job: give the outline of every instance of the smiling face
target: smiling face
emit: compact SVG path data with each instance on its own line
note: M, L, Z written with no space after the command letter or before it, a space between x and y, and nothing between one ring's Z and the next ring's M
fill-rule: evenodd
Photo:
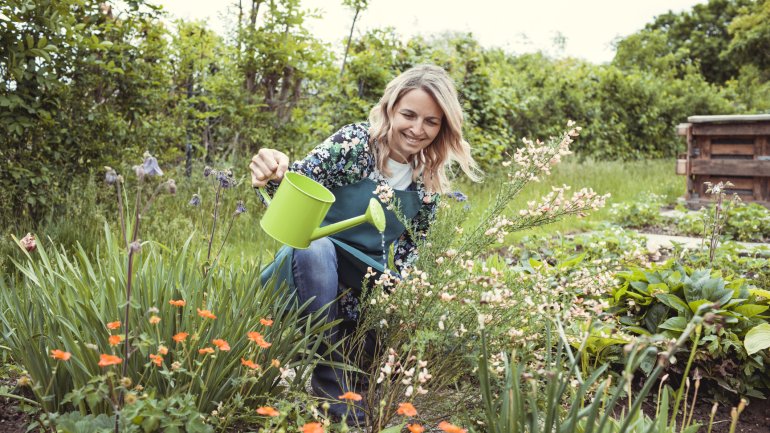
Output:
M391 122L391 128L388 142L392 158L399 162L406 163L410 158L432 143L440 131L444 114L440 107L431 95L423 89L414 89L404 94L396 104Z

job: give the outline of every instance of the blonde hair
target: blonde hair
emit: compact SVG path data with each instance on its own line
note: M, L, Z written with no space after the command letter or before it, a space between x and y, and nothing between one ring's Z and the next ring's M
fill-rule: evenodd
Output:
M457 162L464 173L473 181L479 181L482 174L472 156L469 143L463 139L462 133L463 115L454 84L444 69L431 65L418 65L404 72L391 81L387 86L381 99L372 109L369 114L370 130L370 145L375 156L377 169L383 174L388 175L387 162L391 151L388 143L392 127L391 120L394 114L395 106L404 95L415 89L422 89L432 96L444 114L438 134L432 143L424 149L410 161L413 171L413 181L422 174L427 189L432 192L444 193L450 190L450 182L447 175L447 167L453 161Z

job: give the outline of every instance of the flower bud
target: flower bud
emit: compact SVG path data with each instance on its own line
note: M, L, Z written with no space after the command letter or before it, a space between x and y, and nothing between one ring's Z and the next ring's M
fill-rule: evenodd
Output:
M174 179L169 179L166 184L167 192L172 195L176 195L177 187Z
M36 247L36 242L35 237L32 233L27 233L19 242L19 243L23 249L24 248L27 252L31 252L35 251Z

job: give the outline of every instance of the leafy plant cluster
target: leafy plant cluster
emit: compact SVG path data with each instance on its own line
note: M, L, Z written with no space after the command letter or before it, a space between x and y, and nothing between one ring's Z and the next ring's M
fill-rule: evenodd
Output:
M726 238L731 240L749 242L763 242L770 239L770 210L756 203L740 203L725 205L725 220L722 230L722 235ZM703 208L696 212L690 212L677 219L676 228L685 234L699 236L704 234L704 217L713 213L713 206Z
M611 311L615 315L625 331L643 335L659 334L668 338L678 338L684 331L689 321L705 307L713 307L713 311L707 315L707 321L718 325L704 329L704 334L696 343L694 363L702 377L715 382L723 389L731 393L763 398L770 384L767 380L766 367L769 355L765 352L758 352L748 348L758 343L747 336L750 331L760 325L767 324L768 294L750 287L743 279L724 276L720 272L707 269L694 269L677 264L672 260L662 264L655 264L647 268L633 268L617 274L618 284L610 293ZM770 341L764 335L762 345L770 345Z
M610 220L622 227L642 228L659 225L663 222L663 218L660 212L661 206L665 204L665 197L652 193L648 193L632 202L617 203L612 205L610 212Z

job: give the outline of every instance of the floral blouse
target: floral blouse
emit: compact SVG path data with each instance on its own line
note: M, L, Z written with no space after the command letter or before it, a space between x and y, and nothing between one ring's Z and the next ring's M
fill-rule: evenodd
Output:
M304 159L296 161L288 170L300 173L313 179L330 189L352 184L367 178L379 185L387 185L386 179L376 167L376 161L369 145L369 124L365 122L344 126L311 151ZM421 178L411 185L417 192L422 204L417 214L410 223L415 236L424 239L431 224L435 218L440 194L427 192ZM409 230L405 230L394 246L394 263L399 273L403 268L413 265L417 257L416 241L410 235ZM271 195L279 185L274 182L269 182L267 188Z

